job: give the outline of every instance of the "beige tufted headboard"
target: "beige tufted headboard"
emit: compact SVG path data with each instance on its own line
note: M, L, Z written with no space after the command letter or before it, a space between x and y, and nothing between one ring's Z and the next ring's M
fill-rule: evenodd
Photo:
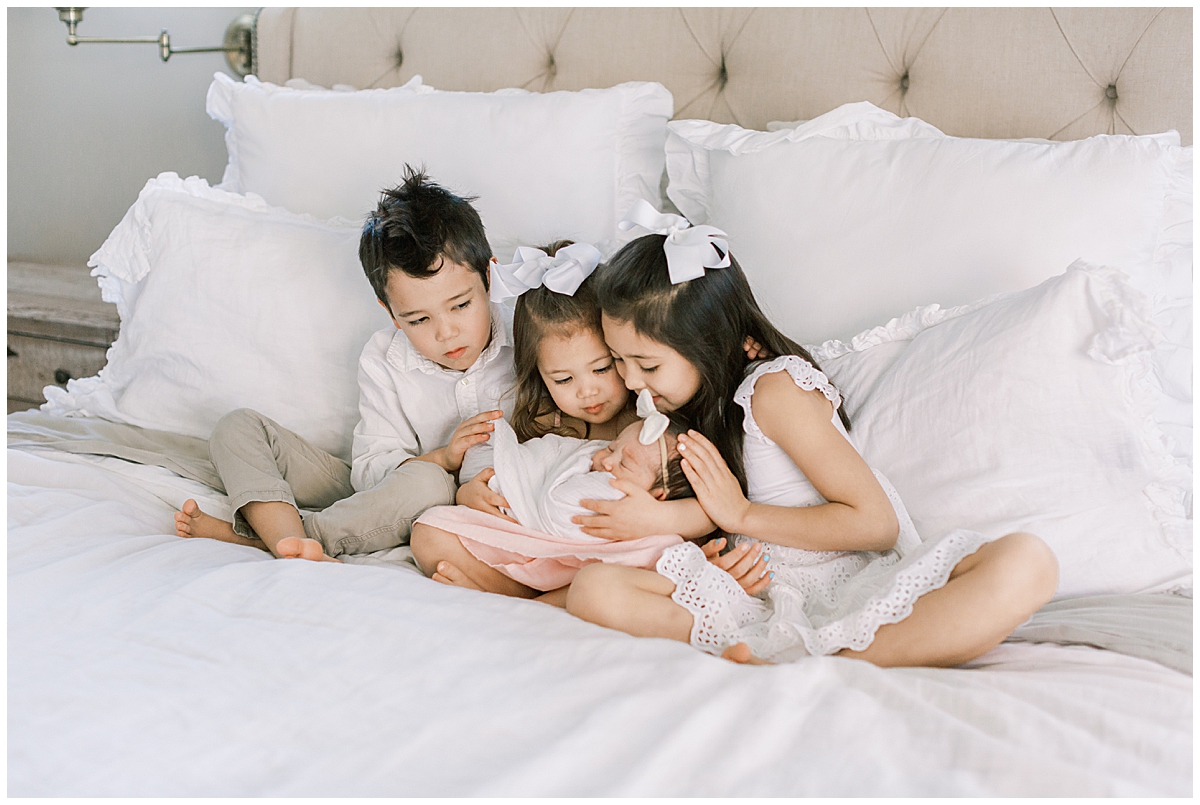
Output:
M810 119L845 102L866 100L900 115L919 117L956 136L1075 138L1101 133L1153 133L1177 128L1185 145L1192 142L1192 10L1188 8L922 8L918 9L812 8L382 8L364 9L270 8L260 11L257 29L257 75L276 84L298 76L320 85L348 84L358 88L397 86L417 74L438 89L488 91L510 86L542 91L608 86L630 80L659 80L674 94L676 118L705 118L759 129L772 120Z

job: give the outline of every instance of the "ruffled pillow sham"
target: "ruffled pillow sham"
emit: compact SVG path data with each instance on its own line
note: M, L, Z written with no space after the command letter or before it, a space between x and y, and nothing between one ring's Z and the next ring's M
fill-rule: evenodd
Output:
M1046 540L1060 560L1059 597L1191 588L1191 476L1186 464L1171 455L1153 415L1160 392L1149 381L1153 350L1162 333L1151 317L1150 301L1119 271L1078 261L1062 274L1028 290L996 296L956 308L923 307L845 342L831 340L812 352L843 395L853 424L851 436L868 462L893 481L922 537L929 540L955 528L969 528L994 536L1015 531L1031 531Z

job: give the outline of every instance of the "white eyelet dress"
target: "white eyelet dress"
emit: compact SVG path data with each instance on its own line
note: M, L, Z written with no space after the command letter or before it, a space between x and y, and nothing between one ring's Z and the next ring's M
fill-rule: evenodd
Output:
M881 473L873 471L897 513L900 529L896 547L884 552L837 552L813 551L764 543L775 578L758 597L748 595L729 574L707 561L701 549L691 542L668 548L656 564L657 571L677 585L671 598L693 615L691 644L714 655L737 642L746 642L757 657L777 662L794 660L805 655L828 655L844 649L862 650L869 646L880 626L901 621L910 614L916 598L945 584L954 566L989 540L976 531L957 530L929 542L922 542L894 487ZM833 424L847 436L836 411L842 399L825 375L799 356L787 355L755 366L740 385L733 400L745 409L743 453L750 501L779 506L807 507L827 502L780 447L760 431L752 416L751 399L760 376L785 370L801 389L819 391L834 404ZM749 539L738 534L735 543Z

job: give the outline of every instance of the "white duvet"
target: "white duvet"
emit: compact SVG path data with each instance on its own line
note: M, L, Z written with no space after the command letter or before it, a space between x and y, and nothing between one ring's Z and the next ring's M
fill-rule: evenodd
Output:
M1190 795L1192 790L1192 679L1154 663L1091 648L1012 644L1001 646L966 669L879 669L860 661L823 657L770 668L736 666L672 641L633 638L579 621L550 606L442 586L396 564L339 564L273 560L256 549L171 536L173 509L191 495L213 512L227 511L223 497L167 471L106 458L8 451L8 793L13 796L576 795Z

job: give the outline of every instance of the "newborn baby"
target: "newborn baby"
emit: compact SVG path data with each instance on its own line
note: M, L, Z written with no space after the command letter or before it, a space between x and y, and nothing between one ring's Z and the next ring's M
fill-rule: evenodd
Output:
M677 441L682 429L669 423L664 415L655 430L660 431L648 445L638 438L646 439L643 421L632 423L611 442L548 435L518 444L515 432L504 420L496 420L491 440L495 473L488 486L506 498L510 505L506 513L527 528L583 542L606 542L601 538L588 535L571 521L574 516L592 513L579 504L583 499L616 500L626 495L609 484L614 479L627 481L663 500L692 496L692 491L680 468Z

